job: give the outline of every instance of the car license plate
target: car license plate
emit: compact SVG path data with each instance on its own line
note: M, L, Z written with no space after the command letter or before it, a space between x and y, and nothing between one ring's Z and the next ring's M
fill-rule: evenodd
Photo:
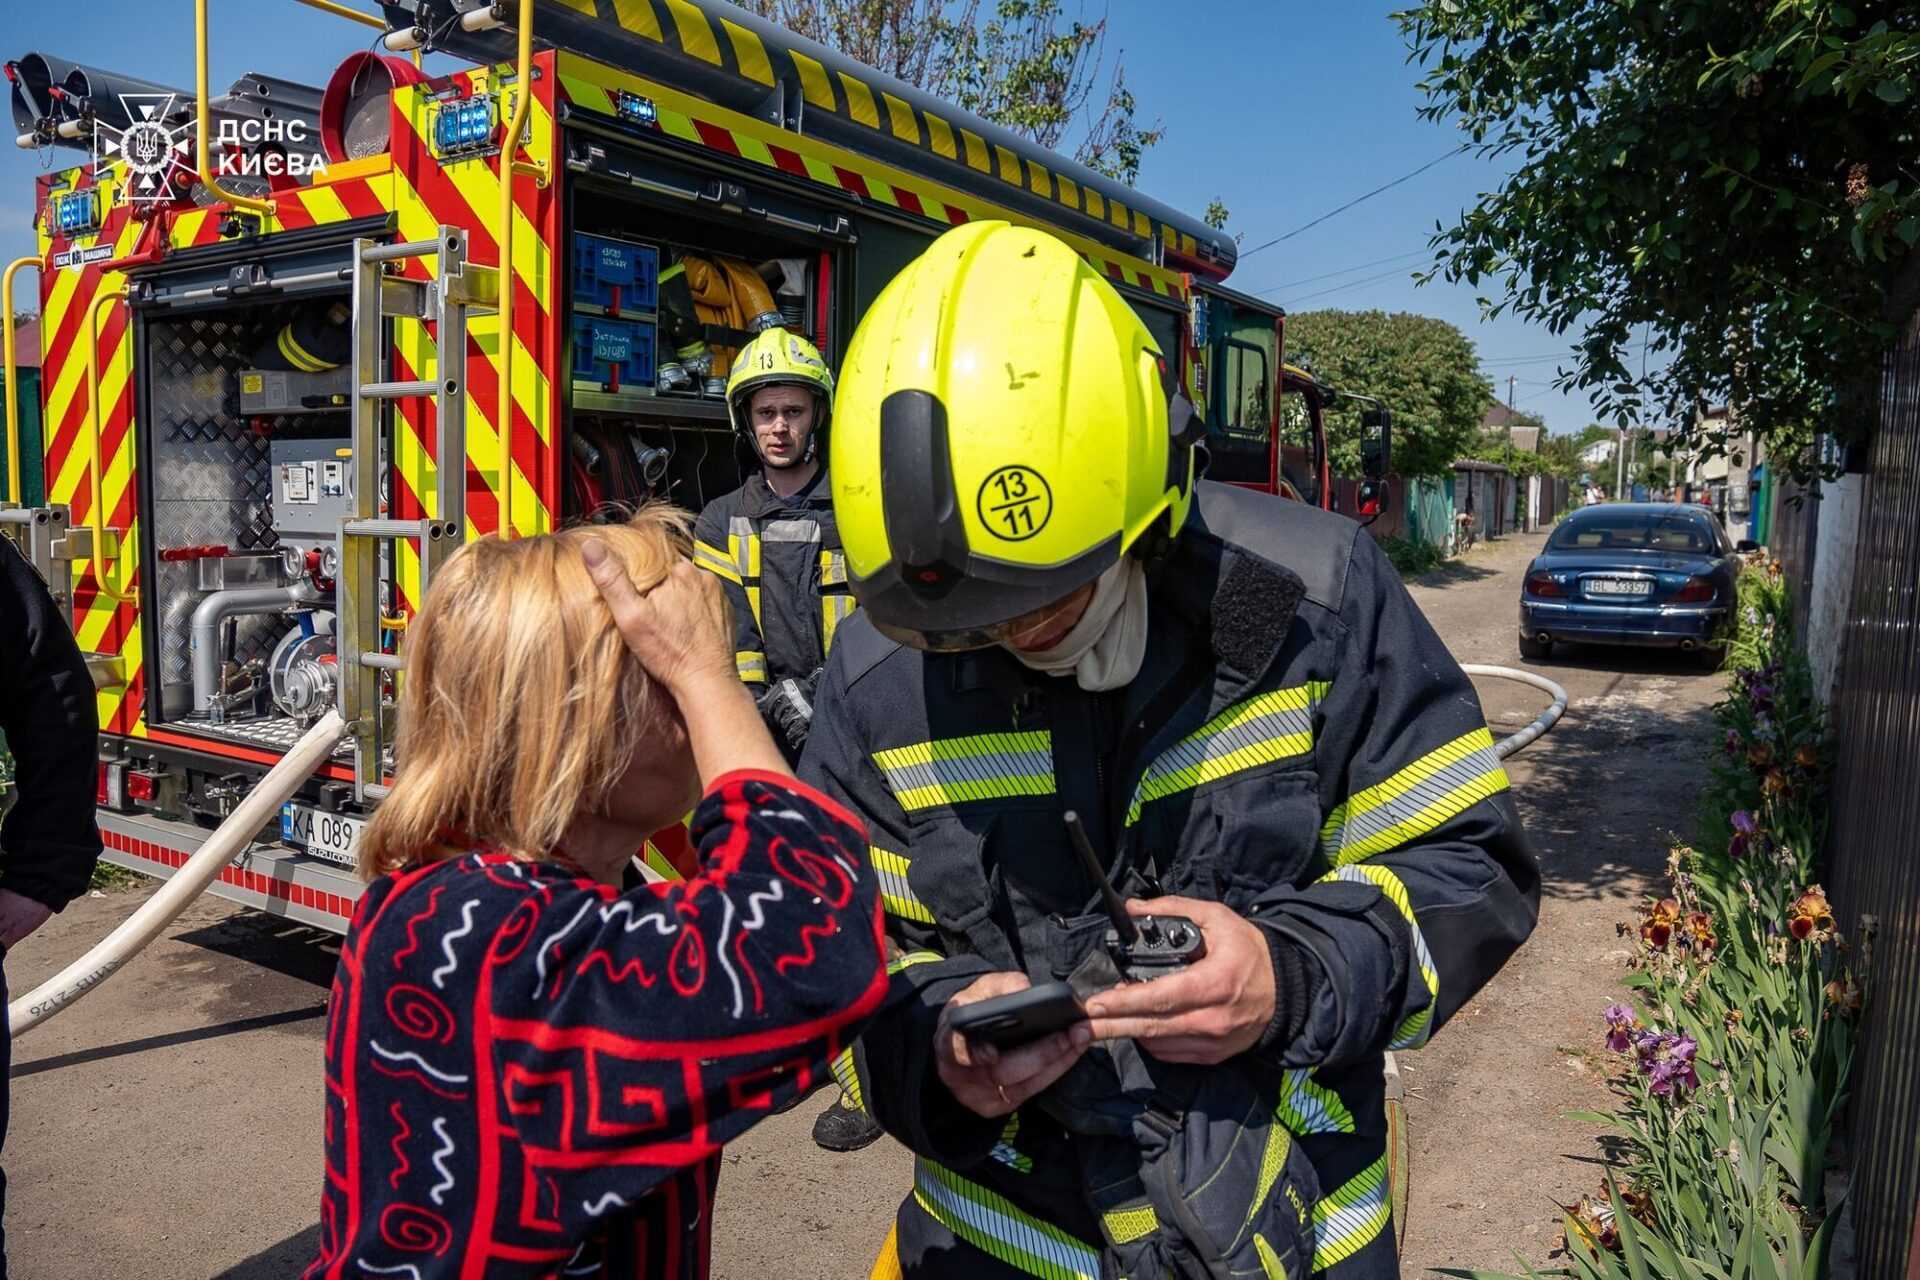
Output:
M1599 595L1628 596L1643 596L1651 594L1652 582L1642 579L1610 578L1597 578L1587 580L1586 589L1590 594Z
M355 865L357 845L365 824L363 820L296 803L285 803L281 812L281 836L283 841L325 860L349 866Z

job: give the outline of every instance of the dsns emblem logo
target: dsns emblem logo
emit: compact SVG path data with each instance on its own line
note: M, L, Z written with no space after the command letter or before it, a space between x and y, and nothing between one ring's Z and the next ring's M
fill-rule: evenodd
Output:
M123 197L131 204L169 201L188 188L197 175L188 157L192 149L194 122L189 119L172 128L164 122L174 109L175 94L123 94L119 96L129 123L123 130L101 121L94 130L96 172L123 160L128 170Z

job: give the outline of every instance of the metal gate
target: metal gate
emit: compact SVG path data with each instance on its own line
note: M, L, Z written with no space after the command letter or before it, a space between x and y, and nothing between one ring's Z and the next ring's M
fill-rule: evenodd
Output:
M1858 1235L1858 1269L1861 1276L1910 1275L1909 1261L1920 1256L1920 1237L1915 1236L1915 1205L1920 1193L1920 837L1920 609L1920 315L1914 316L1884 370L1882 411L1867 480L1845 643L1844 676L1833 708L1838 746L1829 854L1833 895L1848 933L1858 941L1866 917L1878 920L1871 944L1870 1004L1858 1052L1851 1106L1854 1160L1851 1202ZM1815 502L1777 509L1776 541L1781 555L1806 583L1812 554Z

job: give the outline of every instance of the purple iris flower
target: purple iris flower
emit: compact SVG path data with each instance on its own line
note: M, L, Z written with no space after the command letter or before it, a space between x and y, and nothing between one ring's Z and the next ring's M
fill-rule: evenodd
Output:
M1633 1009L1621 1003L1613 1003L1606 1008L1605 1017L1607 1028L1606 1045L1611 1052L1626 1053L1632 1046L1632 1034L1635 1018Z

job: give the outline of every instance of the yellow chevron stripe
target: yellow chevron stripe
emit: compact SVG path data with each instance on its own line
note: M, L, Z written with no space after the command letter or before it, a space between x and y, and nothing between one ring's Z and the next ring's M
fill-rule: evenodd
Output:
M618 0L615 7L616 22L625 30L660 43L665 43L665 37L651 5L645 0ZM592 0L584 0L585 11L592 15L596 7Z
M997 168L997 176L1003 181L1016 186L1021 185L1023 181L1023 172L1020 160L1011 150L998 144L994 144L993 151Z
M1076 209L1080 209L1080 188L1074 181L1063 175L1055 175L1058 186L1058 198L1064 204Z
M906 103L893 95L882 92L882 96L888 111L892 131L896 137L915 145L921 144L921 132L913 109Z
M741 74L759 83L771 86L774 82L774 76L766 50L759 37L749 30L722 18L720 23L733 49Z
M1037 162L1028 161L1028 177L1030 189L1037 194L1051 198L1053 191L1050 171Z
M850 118L877 130L880 126L879 114L870 89L861 81L843 72L835 73L847 97Z
M961 133L966 152L966 161L969 167L981 172L992 174L991 159L985 141L975 133L962 128Z
M809 105L831 112L838 110L836 98L825 68L819 62L804 54L796 51L789 54L800 78L804 97Z
M945 120L928 111L924 116L928 129L930 144L935 152L949 159L958 159L958 154L952 129Z
M703 12L687 0L666 0L667 9L677 31L681 46L688 54L717 66L721 61L717 40Z
M1087 213L1096 218L1104 219L1106 215L1106 203L1104 197L1098 192L1088 188L1084 193L1084 208Z

